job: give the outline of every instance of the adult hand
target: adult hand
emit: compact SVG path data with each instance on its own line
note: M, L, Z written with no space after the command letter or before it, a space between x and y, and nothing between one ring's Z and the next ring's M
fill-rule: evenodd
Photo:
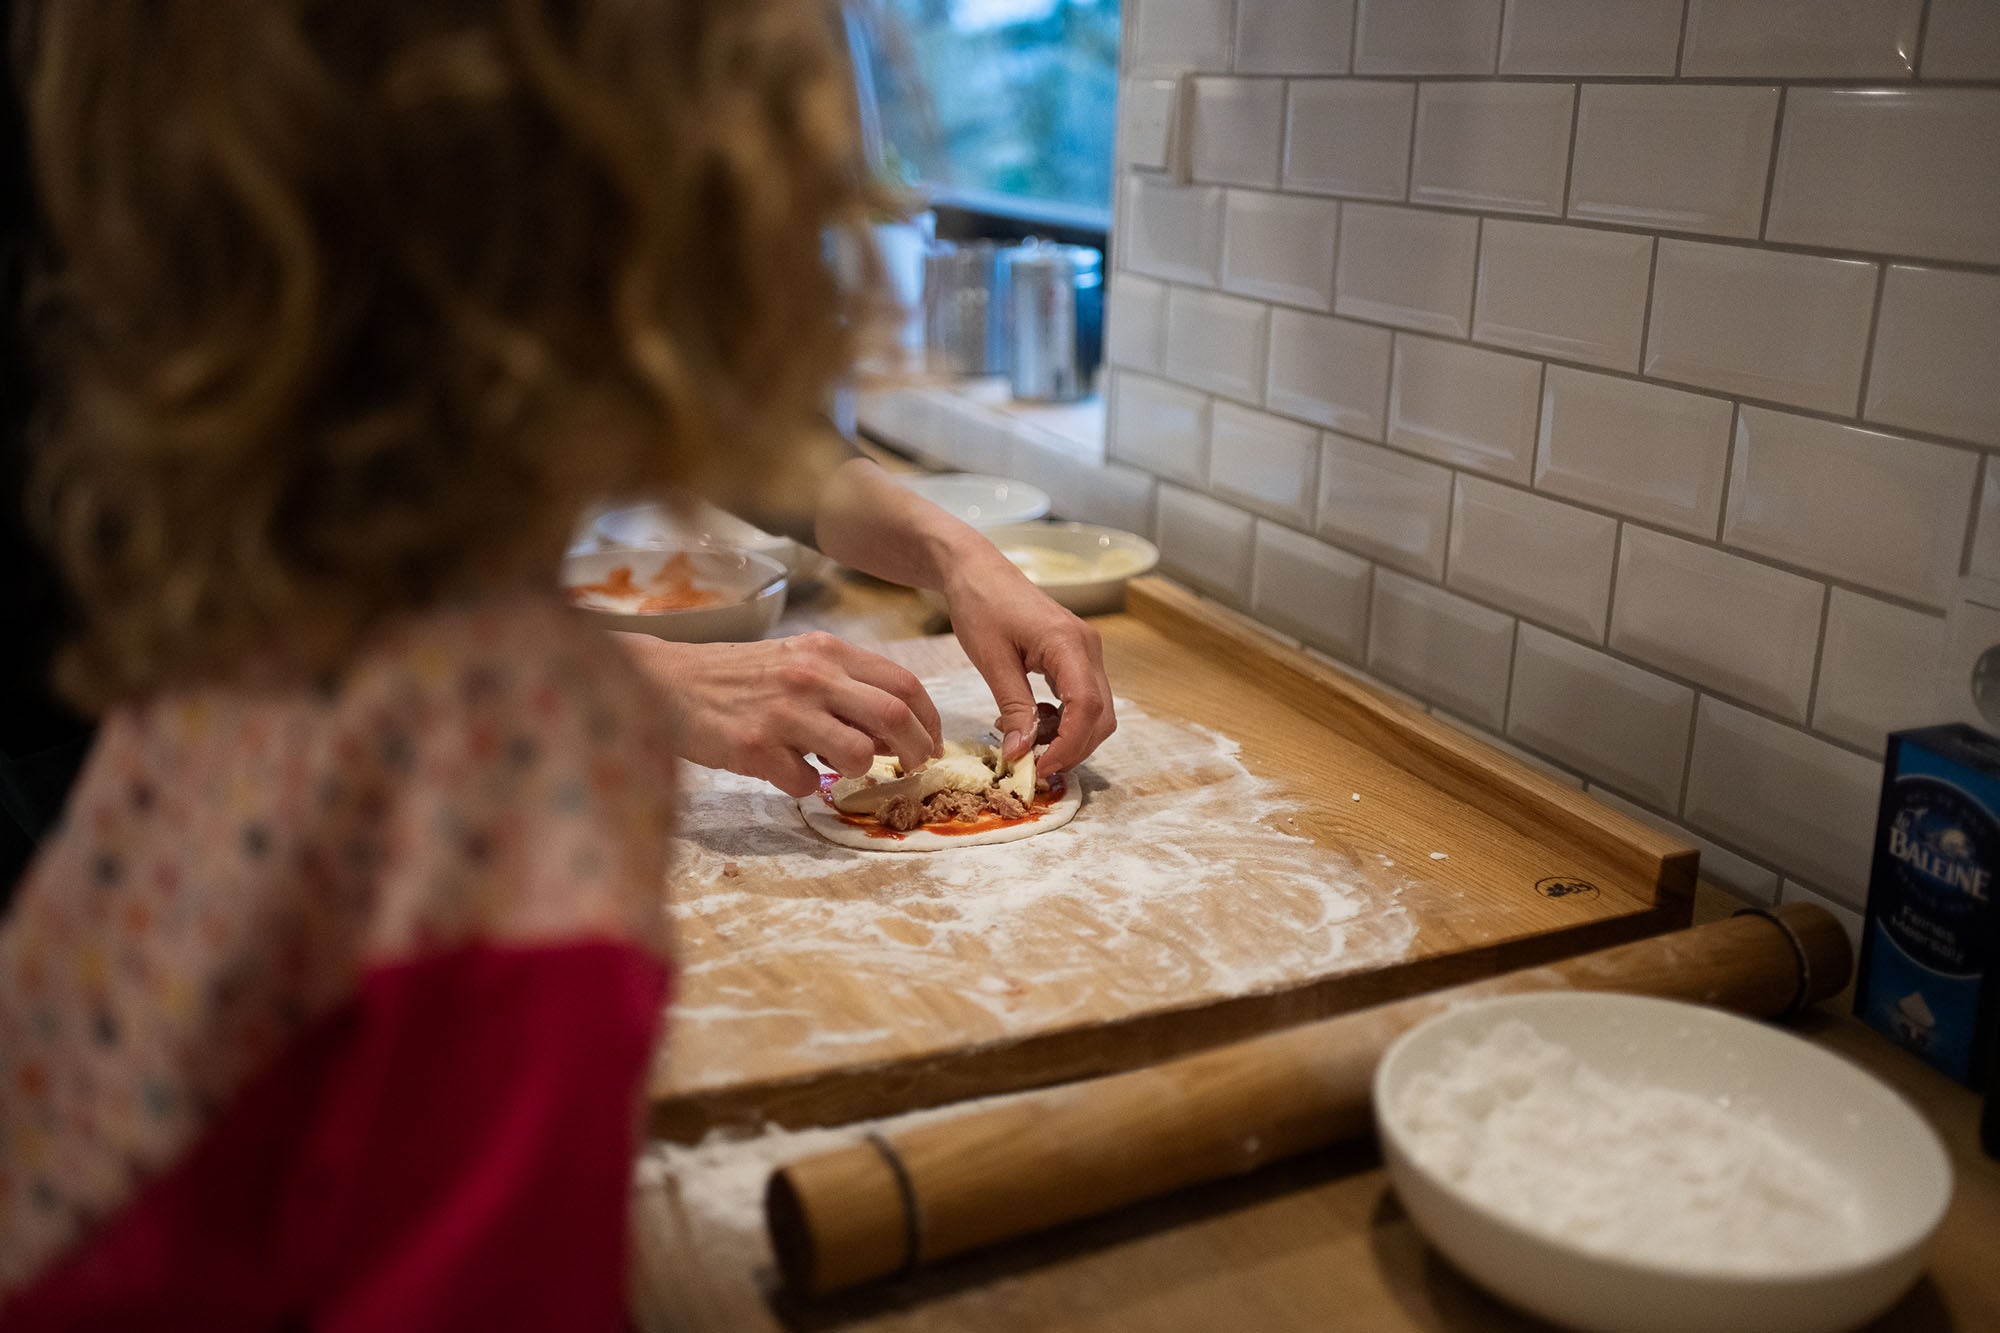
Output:
M1037 763L1041 774L1067 771L1086 759L1116 728L1115 710L1097 630L1052 600L989 543L947 574L942 588L959 642L992 691L1001 714L995 725L1003 736L1002 752L1010 761L1027 752L1037 741L1037 707L1027 678L1030 671L1044 676L1062 704L1055 737Z
M818 791L820 774L805 757L812 753L846 777L866 773L877 754L894 754L908 769L935 757L941 750L941 723L937 709L915 676L902 667L821 631L789 638L738 644L681 645L638 634L615 635L643 672L659 686L674 728L680 755L694 763L766 780L795 798Z

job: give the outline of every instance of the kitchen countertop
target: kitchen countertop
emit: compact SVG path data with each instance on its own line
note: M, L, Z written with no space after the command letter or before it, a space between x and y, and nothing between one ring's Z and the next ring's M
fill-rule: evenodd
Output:
M1397 1203L1373 1143L1358 1143L1297 1158L1246 1177L1205 1185L937 1267L908 1280L806 1307L772 1291L768 1265L705 1265L665 1187L643 1187L636 1200L634 1315L641 1330L850 1330L997 1333L1012 1330L1316 1330L1332 1327L1377 1330L1535 1329L1545 1327L1494 1302L1429 1250ZM1846 1015L1845 998L1804 1017L1797 1030L1818 1044L1858 1063L1903 1092L1938 1129L1955 1164L1958 1185L1926 1278L1874 1329L1919 1330L2000 1328L2000 1165L1978 1148L1978 1096L1919 1062ZM778 634L824 629L867 643L942 630L911 593L841 570L789 606ZM1705 884L1697 898L1696 921L1729 914L1737 901Z

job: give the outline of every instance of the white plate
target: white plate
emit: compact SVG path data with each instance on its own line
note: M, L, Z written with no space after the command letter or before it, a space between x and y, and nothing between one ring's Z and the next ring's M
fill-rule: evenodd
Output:
M1377 1068L1373 1086L1376 1121L1389 1173L1404 1207L1431 1243L1474 1279L1523 1308L1570 1327L1664 1333L1756 1330L1760 1333L1811 1333L1856 1327L1888 1308L1915 1282L1951 1195L1952 1167L1935 1132L1906 1101L1857 1067L1789 1033L1713 1009L1647 997L1584 993L1509 996L1468 1005L1428 1020L1394 1042ZM1608 1078L1669 1088L1759 1111L1858 1190L1869 1229L1860 1256L1787 1270L1717 1273L1636 1258L1611 1258L1530 1229L1482 1204L1416 1160L1395 1109L1412 1075L1439 1066L1453 1043L1472 1042L1509 1018L1525 1022L1546 1040L1568 1047Z
M1034 486L1001 477L967 473L895 474L892 479L981 530L1042 518L1050 511L1050 496Z
M578 608L605 628L642 633L682 643L747 642L762 638L774 628L787 602L788 578L783 564L763 554L714 546L677 548L649 546L570 554L562 564L562 582L565 588L600 582L620 565L631 566L636 577L645 580L662 563L684 549L693 562L697 585L717 590L725 599L717 605L654 613L625 612L588 606Z
M737 548L763 554L779 561L794 579L813 577L822 559L816 551L789 538L765 532L746 521L705 502L697 502L683 515L660 503L644 503L621 506L601 512L591 521L591 531L600 546L631 548L713 545Z

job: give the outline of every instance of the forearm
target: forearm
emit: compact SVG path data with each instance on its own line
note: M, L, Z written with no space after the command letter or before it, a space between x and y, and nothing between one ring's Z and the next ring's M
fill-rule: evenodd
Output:
M941 590L958 574L1003 557L977 530L900 485L872 461L858 457L842 465L830 479L819 508L816 527L819 548L832 559L873 576L908 587Z

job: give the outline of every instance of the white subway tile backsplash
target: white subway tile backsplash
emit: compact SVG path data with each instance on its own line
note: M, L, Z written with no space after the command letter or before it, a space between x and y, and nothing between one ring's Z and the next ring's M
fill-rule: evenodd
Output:
M1604 635L1618 523L1609 517L1468 475L1456 479L1447 580L1453 588L1568 633L1600 642Z
M1259 303L1208 291L1177 288L1172 290L1167 307L1165 369L1167 376L1179 382L1251 402L1257 401L1263 386L1269 308Z
M1709 696L1700 699L1684 817L1697 831L1709 831L1790 874L1808 877L1851 906L1860 906L1865 894L1880 778L1880 763Z
M2000 7L1991 0L1930 0L1920 71L1926 79L1959 78L2000 79Z
M1222 286L1234 293L1325 311L1331 309L1339 207L1334 201L1232 189L1228 196L1222 266Z
M1775 86L1585 85L1580 92L1568 216L1634 226L1745 237L1755 236L1760 226L1773 130L1781 94Z
M1597 800L1697 848L1700 855L1699 875L1750 901L1766 905L1777 902L1780 878L1776 872L1734 852L1641 805L1593 782L1588 791ZM1672 804L1678 805L1677 793Z
M1218 403L1212 408L1209 485L1210 492L1255 512L1300 527L1311 527L1316 492L1319 432L1314 428L1226 403Z
M1482 226L1473 337L1479 341L1630 371L1638 370L1652 260L1652 238L1631 233L1489 219Z
M1678 804L1694 710L1695 692L1682 685L1525 623L1519 627L1508 721L1509 736L1593 777L1599 778L1658 806L1672 808Z
M1824 588L1813 581L1718 550L1628 525L1622 538L1608 643L1615 650L1794 720L1805 722L1820 629Z
M1131 273L1120 272L1110 282L1107 339L1108 358L1113 364L1156 373L1162 368L1165 352L1167 286Z
M1399 334L1395 339L1389 421L1389 441L1423 455L1524 484L1530 480L1542 366L1536 361L1468 346Z
M1494 749L1508 755L1548 777L1573 789L1581 791L1585 786L1584 780L1576 774L1545 757L1503 738L1494 732L1464 720L1440 708L1432 710L1432 715L1440 721Z
M1160 551L1162 572L1239 607L1248 603L1252 578L1254 519L1249 514L1222 501L1169 484L1160 485L1156 501L1155 540Z
M1208 77L1191 80L1190 163L1193 178L1204 183L1273 187L1277 184L1284 115L1283 84L1272 79Z
M1535 480L1536 488L1697 535L1714 536L1718 525L1726 481L1732 410L1728 400L1552 365L1545 376Z
M1914 73L1922 0L1843 0L1836 8L1823 0L1689 0L1681 72L1684 77L1731 76L1762 77L1901 78Z
M1109 453L1113 458L1139 466L1159 476L1199 486L1206 482L1209 401L1205 396L1173 384L1127 372L1119 372L1113 376Z
M1886 271L1864 413L1872 421L1935 432L2000 447L2000 303L2000 277L1891 264Z
M1239 72L1267 74L1340 74L1348 70L1354 0L1237 0L1235 66Z
M1447 206L1552 215L1562 213L1575 86L1565 83L1506 82L1502 83L1445 82L1423 84L1418 101L1411 180L1411 200Z
M1888 732L1938 720L1933 686L1945 645L1946 620L1836 588L1831 591L1823 655L1812 718L1814 729L1880 754Z
M1230 67L1234 0L1150 0L1137 6L1136 21L1130 30L1132 41L1130 68L1146 72L1225 70Z
M1375 576L1367 662L1369 670L1402 687L1413 690L1489 730L1501 731L1505 714L1514 624L1510 617L1394 571L1379 568Z
M1514 0L1507 7L1501 40L1499 67L1502 74L1631 75L1671 76L1675 72L1684 0Z
M1836 577L1936 606L1947 602L1959 565L1979 459L1971 452L1764 409L1744 407L1739 414L1723 538L1728 543Z
M1269 363L1264 402L1272 410L1358 436L1378 440L1383 437L1392 340L1389 331L1326 316L1277 307L1271 314Z
M1856 407L1876 281L1876 266L1864 262L1757 250L1745 247L1662 240L1659 245L1645 370L1649 375L1825 411L1852 412Z
M1009 474L1042 489L1051 496L1052 513L1061 519L1101 524L1140 534L1150 534L1153 528L1153 497L1157 483L1149 473L1118 464L1084 460L1069 450L1049 447L1018 436L1009 457Z
M1464 336L1468 331L1478 248L1479 219L1467 216L1370 204L1348 204L1344 208L1334 307L1338 313L1426 331Z
M1121 235L1128 267L1156 278L1203 285L1215 284L1221 253L1225 191L1214 186L1178 186L1162 178L1135 175L1127 180L1124 211L1120 214Z
M1328 79L1292 81L1289 86L1282 184L1287 190L1367 198L1403 199L1408 185L1410 148L1417 86L1403 82Z
M1253 614L1304 643L1351 661L1360 661L1365 649L1371 579L1370 562L1277 524L1261 520L1256 524L1254 569L1250 607Z
M1503 0L1359 0L1353 67L1357 73L1442 74L1490 73L1494 71Z
M2000 263L2000 89L1874 89L1796 88L1789 92L1766 234L1770 240L1980 263Z
M1331 434L1325 437L1320 469L1319 535L1394 567L1435 580L1443 577L1450 514L1453 474L1447 469L1377 446Z
M1166 171L1173 167L1180 119L1178 108L1179 81L1175 79L1128 79L1123 86L1120 99L1118 140L1123 163L1133 167L1153 171Z

